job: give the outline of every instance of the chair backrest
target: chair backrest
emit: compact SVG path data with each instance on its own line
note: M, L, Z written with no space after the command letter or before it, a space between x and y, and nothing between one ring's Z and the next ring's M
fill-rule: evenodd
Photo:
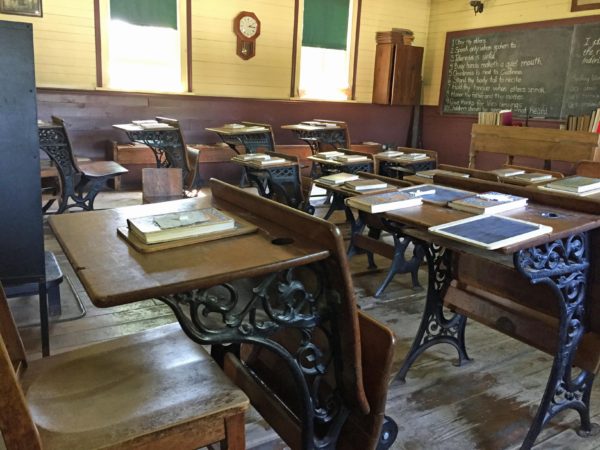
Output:
M178 142L175 142L173 146L165 146L164 150L170 168L181 168L183 173L184 187L189 189L197 187L198 169L198 150L192 149L188 147L184 139L182 131L178 120L164 117L155 117L157 122L168 124L177 130L178 136Z
M25 353L23 345L8 305L4 291L0 283L0 430L7 449L27 449L36 450L41 449L41 442L35 425L29 412L25 398L19 382L19 377L26 365Z
M328 150L325 146L336 148L351 149L351 142L349 130L347 123L343 121L330 120L326 119L313 119L314 122L328 123L337 125L341 130L336 130L322 136L319 142L320 148L319 146L320 151Z
M447 171L462 173L467 174L471 177L491 181L499 181L499 175L487 171L471 168L467 168L459 166L445 164L441 164L437 167L441 170L449 170Z
M263 123L251 122L243 121L242 124L246 126L250 126L263 127L267 129L268 133L266 137L266 143L263 151L270 152L274 152L276 148L273 129L272 125Z
M600 161L582 160L576 163L575 172L578 175L597 178L600 178Z

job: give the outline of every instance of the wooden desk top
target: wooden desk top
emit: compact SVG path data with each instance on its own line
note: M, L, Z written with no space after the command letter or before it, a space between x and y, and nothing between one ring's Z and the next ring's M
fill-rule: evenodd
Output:
M275 219L257 215L257 205L244 211L216 198L212 198L212 203L236 214L259 227L259 231L252 234L208 242L151 253L139 253L117 234L117 228L125 226L127 218L206 207L211 204L211 198L198 198L83 213L52 216L48 221L94 304L99 307L107 307L190 290L212 286L242 278L262 275L327 258L330 254L322 238L308 230L300 240L292 228L277 222L278 207L272 207ZM335 227L323 224L321 220L311 217L295 221L309 220L319 222L314 228L330 227L330 233L339 233ZM279 238L295 239L290 245L275 245L272 241ZM257 197L240 191L234 195ZM243 198L249 205L256 200Z
M126 132L132 132L149 131L147 132L156 131L169 131L176 130L176 128L172 126L165 124L155 128L145 128L141 126L131 123L126 124L117 124L113 125L113 128L119 129Z
M222 126L220 127L214 127L204 128L208 131L211 131L222 135L231 136L249 134L257 134L270 133L270 130L268 128L261 126L256 126L230 127Z
M326 130L337 131L343 129L341 126L335 125L323 125L319 126L315 125L310 125L299 123L301 124L297 124L283 125L280 127L283 129L288 129L294 131L328 131Z
M532 203L524 207L497 214L499 215L546 225L552 227L553 231L549 234L523 241L497 250L499 252L507 254L513 253L518 250L535 246L581 232L600 227L600 216L567 210L556 207L540 205ZM426 229L435 225L439 225L473 216L472 214L446 207L423 203L422 205L387 212L383 216L396 222L420 229ZM455 247L455 242L431 234L431 240L435 242L443 242L444 246Z

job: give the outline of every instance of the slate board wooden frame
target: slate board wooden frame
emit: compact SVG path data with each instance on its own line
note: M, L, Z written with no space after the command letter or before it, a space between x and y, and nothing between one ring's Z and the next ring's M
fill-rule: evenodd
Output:
M572 12L596 9L600 9L600 2L591 1L587 0L572 0L571 9Z
M20 15L27 16L42 17L42 0L0 0L0 13L7 14Z
M470 113L466 113L462 114L453 112L449 113L444 111L446 92L448 85L449 55L452 41L457 38L464 37L485 35L500 32L504 32L538 30L563 26L571 26L583 24L591 24L596 23L600 25L600 15L594 15L590 16L583 16L574 18L553 20L509 25L447 32L446 37L443 67L439 101L438 103L440 115L450 115L453 117L471 118L476 114ZM591 4L585 5L587 9L592 9ZM547 119L550 121L561 121L558 119ZM574 4L578 0L572 0ZM600 3L596 3L600 9ZM514 118L519 119L518 115ZM577 3L586 3L581 1Z

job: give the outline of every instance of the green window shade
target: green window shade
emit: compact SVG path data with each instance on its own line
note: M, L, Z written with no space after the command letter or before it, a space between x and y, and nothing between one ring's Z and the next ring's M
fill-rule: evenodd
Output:
M110 11L111 19L115 19L124 21L133 25L144 26L151 26L177 29L177 0L110 0Z
M341 50L345 50L347 46L347 40L349 9L349 0L304 0L304 7L303 30L302 45L305 46Z

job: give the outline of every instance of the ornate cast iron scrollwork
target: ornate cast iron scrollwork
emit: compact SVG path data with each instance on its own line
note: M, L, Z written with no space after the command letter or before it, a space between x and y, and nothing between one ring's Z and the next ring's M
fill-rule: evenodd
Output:
M301 405L298 418L304 425L302 438L304 449L334 449L342 426L348 415L348 410L344 405L337 384L341 378L340 344L339 337L335 331L335 320L338 316L339 293L326 288L323 278L326 271L319 265L312 265L268 275L252 288L250 298L246 298L236 287L227 284L204 290L194 290L190 292L171 295L160 298L172 308L186 334L197 343L215 345L249 343L274 353L287 366L294 381ZM325 375L329 383L334 379L334 386L324 384ZM281 340L285 335L285 347ZM333 376L327 375L333 371Z
M451 344L457 350L459 359L458 366L470 359L467 354L465 346L464 335L466 324L466 317L454 312L450 318L445 317L443 309L443 299L452 277L451 268L452 253L448 249L429 243L422 243L427 261L429 273L429 281L425 308L423 316L413 344L400 370L395 378L403 382L405 381L406 374L415 360L427 349L432 346L441 343Z
M585 299L588 267L588 237L586 233L575 235L539 246L519 251L514 254L513 259L516 269L534 284L547 284L557 297L560 314L558 345L544 395L526 438L521 448L526 450L532 446L540 431L554 415L566 409L574 409L579 413L581 421L580 435L586 436L592 434L592 425L590 421L589 404L594 374L582 369L577 375L573 375L573 361L579 344L585 332Z

